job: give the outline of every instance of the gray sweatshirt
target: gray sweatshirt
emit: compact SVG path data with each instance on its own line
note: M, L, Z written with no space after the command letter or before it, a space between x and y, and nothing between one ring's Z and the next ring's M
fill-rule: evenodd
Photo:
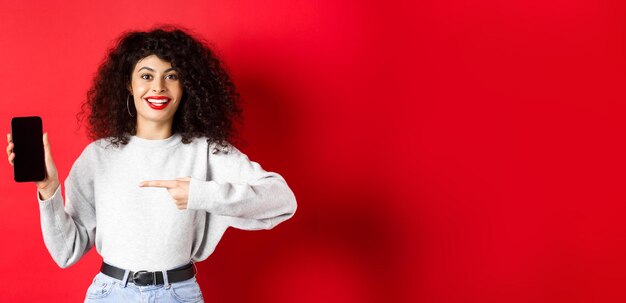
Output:
M65 206L59 185L54 195L45 201L39 198L42 231L45 244L56 263L63 268L74 264L94 245L104 261L112 265L134 271L144 270L153 271L171 269L189 262L204 260L211 254L228 227L250 230L270 229L293 216L296 209L295 197L285 181L279 174L267 171L231 145L228 150L213 153L213 146L208 144L205 139L195 139L191 144L182 144L180 135L176 134L165 140L148 140L133 136L126 146L118 148L101 139L89 144L75 162L65 182ZM188 209L179 211L166 188L139 187L140 181L157 180L172 180L190 175Z

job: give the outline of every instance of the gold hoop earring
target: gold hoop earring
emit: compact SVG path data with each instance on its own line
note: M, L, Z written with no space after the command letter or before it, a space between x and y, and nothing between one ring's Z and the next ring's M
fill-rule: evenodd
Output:
M132 114L129 107L129 98L133 95L129 94L127 98L127 108L128 112L131 117L134 117L134 115L132 115Z

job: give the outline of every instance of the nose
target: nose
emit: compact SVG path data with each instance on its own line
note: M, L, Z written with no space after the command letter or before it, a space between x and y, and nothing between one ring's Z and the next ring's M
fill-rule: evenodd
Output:
M159 79L158 79L154 81L153 80L152 87L152 91L157 93L164 92L165 90L165 85L163 84L163 80Z

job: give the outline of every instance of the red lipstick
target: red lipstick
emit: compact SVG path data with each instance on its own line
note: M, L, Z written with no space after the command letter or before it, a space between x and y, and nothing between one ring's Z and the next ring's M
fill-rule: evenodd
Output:
M157 110L161 110L167 107L169 104L171 100L169 97L163 96L151 96L144 98L144 99L151 108Z

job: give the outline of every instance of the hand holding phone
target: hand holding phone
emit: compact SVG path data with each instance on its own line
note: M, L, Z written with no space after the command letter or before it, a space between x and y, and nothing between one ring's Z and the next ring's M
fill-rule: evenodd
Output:
M17 182L22 182L35 181L43 199L46 199L53 195L59 184L57 171L50 150L47 134L42 135L42 127L41 118L37 117L17 117L12 119L12 134L7 134L7 140L8 142L7 151L9 163L14 167L14 177Z

